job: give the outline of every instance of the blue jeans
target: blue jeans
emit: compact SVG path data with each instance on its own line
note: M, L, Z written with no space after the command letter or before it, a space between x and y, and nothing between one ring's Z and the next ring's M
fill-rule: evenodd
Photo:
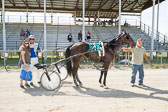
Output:
M139 71L139 84L143 84L144 73L143 69L143 65L144 64L140 65L133 64L132 67L132 72L131 83L133 83L134 85L135 82L137 71Z

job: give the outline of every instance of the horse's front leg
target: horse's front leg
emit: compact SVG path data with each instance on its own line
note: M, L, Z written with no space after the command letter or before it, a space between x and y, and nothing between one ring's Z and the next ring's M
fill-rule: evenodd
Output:
M101 87L105 86L102 84L102 77L104 73L104 71L101 71L100 78L99 79L100 87Z

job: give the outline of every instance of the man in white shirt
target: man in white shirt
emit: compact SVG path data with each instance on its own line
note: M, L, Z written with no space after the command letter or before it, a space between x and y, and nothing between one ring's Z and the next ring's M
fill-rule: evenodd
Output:
M39 84L40 84L40 75L39 70L35 67L34 66L34 65L39 63L38 60L38 58L37 53L42 50L40 48L38 44L38 43L33 42L35 41L35 36L34 35L30 35L29 38L29 43L31 55L30 54L31 61L31 65L33 65L32 72L35 71L37 75L37 79ZM33 85L32 81L30 84Z

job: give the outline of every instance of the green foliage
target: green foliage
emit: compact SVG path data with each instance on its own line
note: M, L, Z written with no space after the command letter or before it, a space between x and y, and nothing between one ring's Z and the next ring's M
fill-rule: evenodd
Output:
M18 66L8 66L7 64L6 69L20 69L20 67ZM0 66L0 69L5 69L5 66Z

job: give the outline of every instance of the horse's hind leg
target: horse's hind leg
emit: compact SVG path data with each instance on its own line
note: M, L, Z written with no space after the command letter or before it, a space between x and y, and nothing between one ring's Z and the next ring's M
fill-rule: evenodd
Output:
M103 84L105 89L108 89L108 86L107 88L106 83L107 71L105 71L104 74L104 79Z
M101 71L101 74L99 79L100 87L103 87L102 81L102 77L104 73L104 71Z
M106 82L107 72L110 64L111 63L107 62L103 64L104 72L104 77L103 84L105 89L108 89L107 85L106 87Z
M76 78L79 83L79 85L82 85L82 83L79 78L78 73L79 64L75 66L76 76Z
M76 70L72 70L73 80L75 85L78 86L79 86L76 79Z
M79 86L78 83L79 81L80 86L82 84L80 80L79 79L78 73L77 73L80 62L80 58L82 57L76 57L78 58L74 58L73 61L74 62L73 65L73 72L72 72L75 85L78 86ZM77 81L78 81L78 82L77 83Z
M76 71L76 76L78 83L79 81L79 83L81 87L82 83L79 78L78 73Z

